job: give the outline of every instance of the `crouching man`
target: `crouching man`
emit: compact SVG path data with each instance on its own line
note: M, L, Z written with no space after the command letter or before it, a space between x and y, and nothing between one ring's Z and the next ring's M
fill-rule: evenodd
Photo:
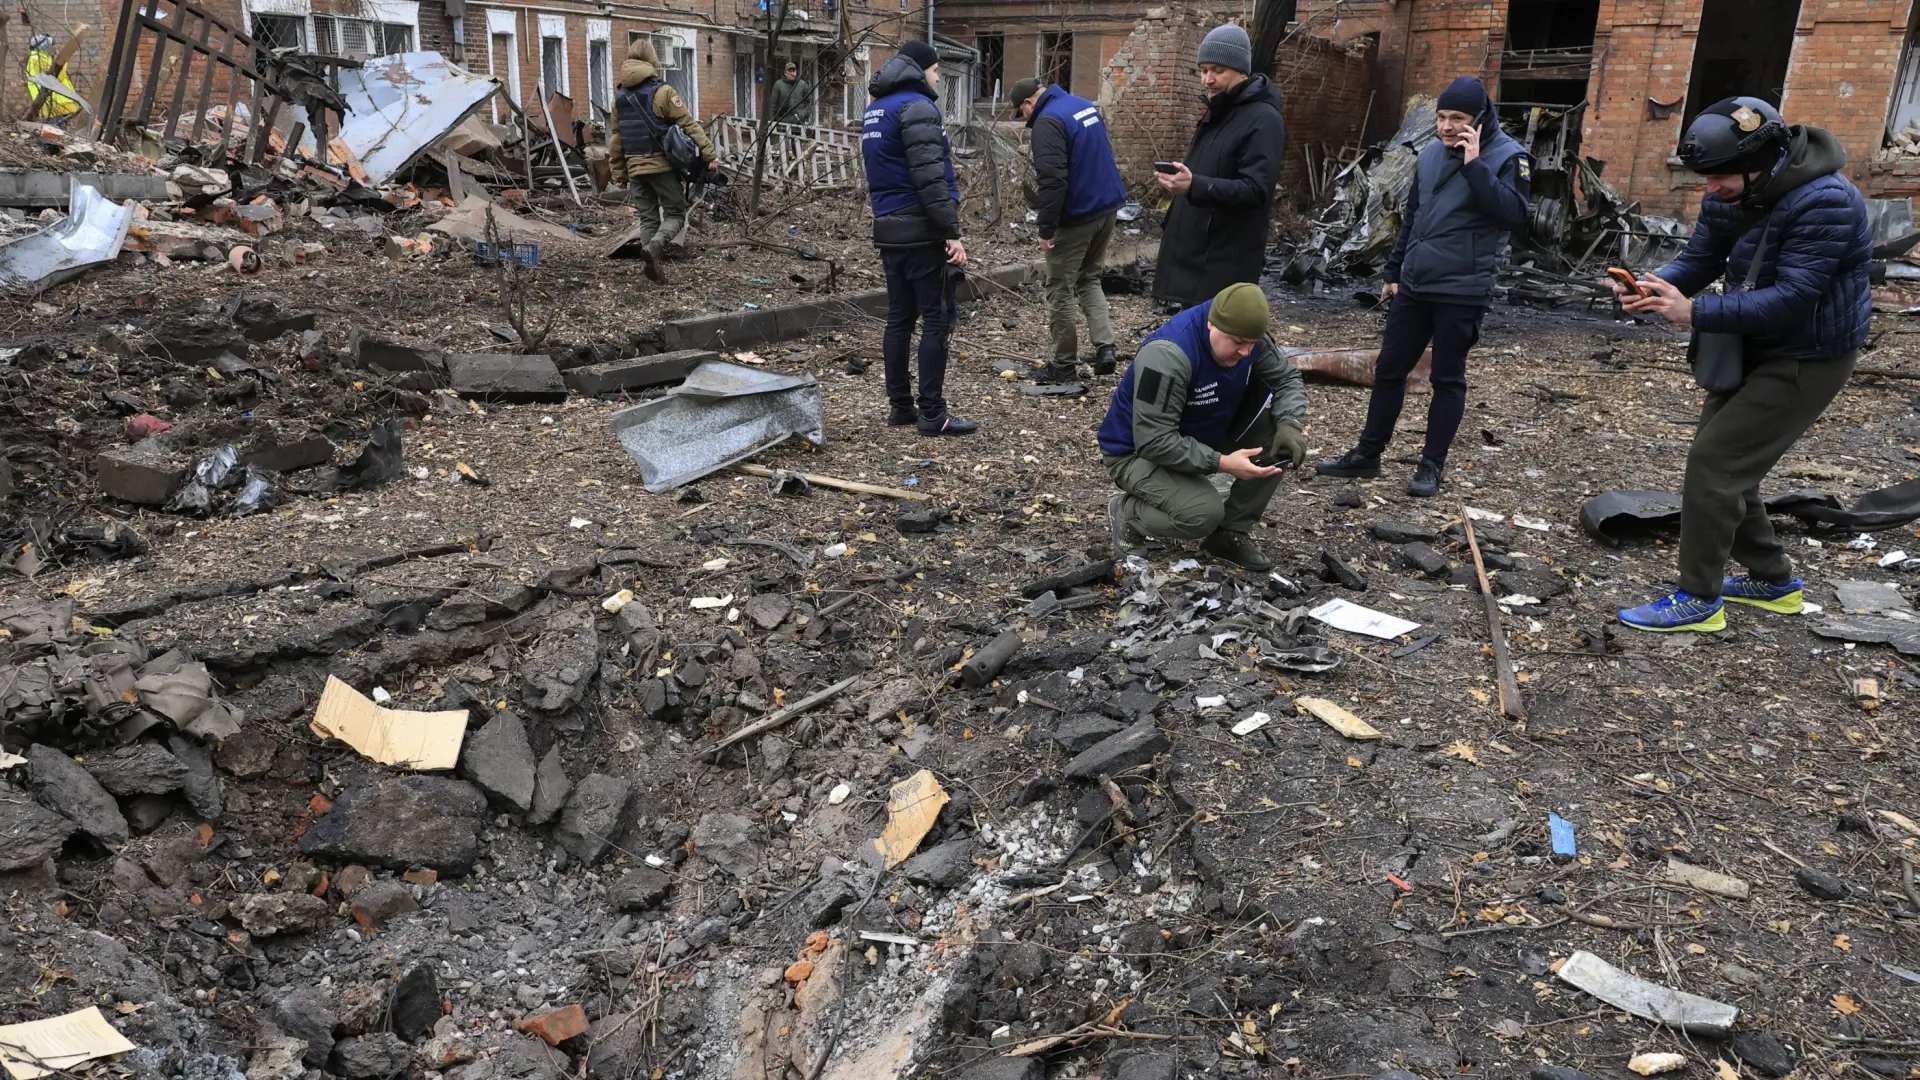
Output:
M1298 468L1305 456L1306 397L1302 375L1266 341L1270 310L1262 290L1252 283L1227 285L1218 295L1173 317L1145 340L1117 387L1097 437L1106 467L1121 491L1109 504L1115 556L1144 555L1145 537L1200 541L1204 551L1256 573L1274 565L1249 536L1282 479L1281 461ZM1224 499L1208 478L1217 471L1235 478Z

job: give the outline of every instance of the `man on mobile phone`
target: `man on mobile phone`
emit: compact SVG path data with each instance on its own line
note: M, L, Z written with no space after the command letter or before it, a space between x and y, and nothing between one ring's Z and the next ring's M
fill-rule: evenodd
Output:
M1028 77L1013 84L1011 98L1030 130L1037 191L1036 223L1046 260L1051 348L1051 360L1029 373L1037 384L1065 384L1075 379L1077 360L1075 308L1084 314L1094 349L1093 370L1096 375L1112 374L1117 362L1114 330L1101 282L1105 254L1115 227L1117 210L1127 201L1125 187L1115 162L1102 112L1091 102Z
M1640 297L1616 280L1613 289L1628 313L1655 315L1702 332L1739 335L1742 381L1735 389L1708 391L1686 462L1678 556L1678 588L1644 605L1617 612L1624 625L1648 631L1717 631L1725 628L1724 600L1791 615L1803 609L1803 589L1759 495L1759 483L1830 405L1847 382L1870 331L1872 233L1862 195L1843 174L1846 154L1837 137L1813 125L1787 125L1772 104L1742 95L1709 105L1688 127L1677 154L1707 187L1688 247L1666 267L1641 279ZM1748 576L1724 577L1729 557L1748 570ZM1724 275L1729 291L1710 295L1705 287Z
M1274 566L1249 535L1282 480L1282 468L1257 462L1257 457L1286 462L1296 469L1305 459L1306 393L1301 373L1266 341L1270 314L1266 298L1257 284L1229 284L1215 298L1179 313L1146 339L1115 390L1097 437L1105 465L1121 492L1110 500L1110 522L1115 558L1145 554L1145 538L1200 540L1204 551L1256 573ZM1217 471L1235 478L1224 500L1208 477Z
M1391 440L1404 403L1406 380L1431 343L1431 393L1424 450L1406 489L1411 496L1426 498L1438 494L1449 449L1464 415L1467 387L1465 363L1493 297L1497 269L1511 232L1527 226L1531 160L1522 148L1501 130L1492 102L1477 77L1456 78L1437 99L1437 138L1421 150L1402 214L1397 240L1384 268L1383 297L1391 300L1365 424L1357 445L1337 458L1315 465L1321 476L1368 478L1380 476L1380 457Z
M1198 50L1197 63L1208 102L1184 161L1170 163L1172 172L1156 169L1155 181L1172 199L1158 252L1153 299L1165 308L1183 309L1210 299L1229 283L1258 281L1265 263L1270 214L1286 145L1279 93L1265 74L1254 74L1269 58L1256 65L1248 33L1238 25L1226 24L1209 31Z

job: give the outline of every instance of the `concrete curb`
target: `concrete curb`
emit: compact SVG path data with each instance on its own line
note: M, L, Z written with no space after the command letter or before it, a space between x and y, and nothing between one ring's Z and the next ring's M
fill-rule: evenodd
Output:
M670 350L704 349L731 350L798 339L819 330L846 325L862 316L883 317L887 304L884 288L840 295L818 300L758 309L729 312L662 323L663 344ZM1001 266L967 277L959 299L970 301L1044 279L1044 260ZM1153 258L1157 253L1157 241L1115 245L1109 252L1107 267L1125 265L1141 257Z

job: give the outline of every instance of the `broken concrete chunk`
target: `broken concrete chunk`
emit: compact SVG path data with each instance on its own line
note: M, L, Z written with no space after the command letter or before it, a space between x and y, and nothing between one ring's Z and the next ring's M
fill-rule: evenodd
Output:
M616 912L632 913L654 909L663 902L672 884L672 879L662 871L652 866L642 865L624 873L609 891L609 901Z
M391 1032L384 1031L341 1040L334 1044L325 1071L349 1080L383 1080L404 1073L411 1062L411 1050L399 1036Z
M1750 885L1746 881L1670 857L1668 865L1668 877L1675 882L1704 892L1736 899L1747 899L1750 893Z
M528 707L540 712L562 712L578 704L584 697L598 668L600 639L594 626L598 603L590 602L555 613L548 621L542 635L522 668L522 690Z
M1052 740L1067 753L1077 755L1101 741L1119 733L1124 730L1123 724L1095 714L1064 719L1054 730Z
M326 916L329 908L325 901L308 893L283 891L274 893L252 894L237 897L229 903L229 911L247 932L258 939L307 928Z
M1151 719L1147 719L1101 741L1075 757L1065 769L1069 778L1086 779L1102 775L1111 775L1147 762L1157 755L1171 749L1171 742Z
M384 779L345 791L328 812L314 819L299 840L300 852L402 870L421 865L448 874L462 875L470 871L479 855L478 834L487 805L481 791L464 781L435 776L411 775Z
M1798 1056L1774 1037L1754 1032L1741 1032L1734 1035L1730 1049L1743 1064L1769 1077L1782 1077L1792 1072L1798 1063Z
M719 358L717 353L700 349L688 349L649 356L617 360L570 369L564 373L565 384L576 393L587 397L651 388L682 380L699 364Z
M445 354L440 350L431 346L419 347L363 336L356 332L349 345L356 367L386 373L416 373L441 374L446 370Z
M924 695L915 681L905 678L892 680L876 688L868 702L868 721L873 722L893 717L902 710L912 714L916 705L922 702Z
M59 750L35 743L26 752L28 785L44 805L71 821L83 833L102 843L123 844L129 837L128 825L112 796L78 763Z
M287 472L316 467L329 463L333 453L333 445L324 435L316 433L299 434L295 433L267 431L255 437L247 443L240 457L240 464L271 472Z
M84 767L106 790L116 795L159 794L178 790L187 780L187 770L171 753L153 743L140 742L129 745L88 752L83 761Z
M527 819L529 825L543 825L553 820L563 810L571 789L571 782L564 769L559 746L555 744L541 761L536 772L532 803Z
M972 838L964 837L942 843L913 856L899 866L898 871L912 883L952 889L964 882L974 869L971 859L973 844Z
M993 1058L973 1065L960 1074L957 1080L1042 1080L1045 1074L1044 1066L1038 1057L1005 1057Z
M1111 1060L1114 1067L1113 1080L1179 1080L1179 1057L1173 1054L1151 1051L1136 1051L1115 1056Z
M593 772L574 785L554 832L554 838L567 852L587 865L597 862L611 847L612 839L622 827L631 797L631 786L628 780Z
M74 822L37 802L25 791L9 786L0 786L0 873L37 867L60 852L75 829Z
M221 743L215 755L218 765L237 778L245 780L257 779L266 775L271 769L279 746L274 740L259 730L247 727Z
M416 966L403 977L395 988L391 1010L392 1026L395 1033L408 1042L414 1042L430 1034L443 1015L443 1003L432 963L422 963Z
M331 995L324 987L303 985L289 989L270 1000L268 1014L273 1026L283 1033L306 1043L307 1047L301 1059L311 1067L319 1068L325 1064L334 1042L334 1033L340 1022L339 1012Z
M736 878L746 878L762 866L761 847L754 821L743 816L715 811L702 815L691 833L691 846L695 853Z
M1556 972L1559 978L1599 999L1636 1016L1710 1038L1726 1038L1740 1015L1737 1007L1642 980L1609 964L1588 951L1575 951Z
M1828 901L1838 901L1846 899L1850 894L1848 886L1836 876L1808 868L1795 869L1794 875L1795 881L1807 892L1817 898Z
M183 482L189 471L185 461L174 456L138 446L107 450L95 459L97 482L102 493L112 498L144 505L164 505Z
M474 400L519 404L564 401L568 394L567 387L551 357L546 355L482 354L454 354L446 359L450 386L459 396Z
M385 879L371 882L356 892L352 897L351 912L355 921L365 928L376 931L383 929L392 920L403 914L419 909L408 886L401 881Z
M537 766L521 720L512 710L503 710L477 732L467 739L460 755L458 773L475 784L496 803L518 812L527 812L533 805Z
M1393 521L1383 521L1374 524L1371 528L1372 535L1377 539L1389 543L1403 545L1413 543L1430 543L1438 539L1439 535L1436 531L1428 527Z
M205 746L177 733L168 736L168 749L186 771L181 789L193 811L207 821L217 821L223 812L224 804L220 783L215 773L212 756Z
M1410 568L1427 577L1445 577L1450 569L1449 560L1427 543L1415 541L1404 544L1400 549L1400 554L1403 560Z
M791 602L786 596L775 593L763 593L750 598L742 608L743 613L763 630L773 630L785 620L792 608Z

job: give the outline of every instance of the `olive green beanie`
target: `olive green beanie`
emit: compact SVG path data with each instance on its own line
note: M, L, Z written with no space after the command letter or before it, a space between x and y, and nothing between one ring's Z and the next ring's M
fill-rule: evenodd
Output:
M1268 332L1270 313L1267 299L1258 285L1242 282L1227 286L1213 299L1207 320L1212 326L1233 337L1249 340L1262 338Z

